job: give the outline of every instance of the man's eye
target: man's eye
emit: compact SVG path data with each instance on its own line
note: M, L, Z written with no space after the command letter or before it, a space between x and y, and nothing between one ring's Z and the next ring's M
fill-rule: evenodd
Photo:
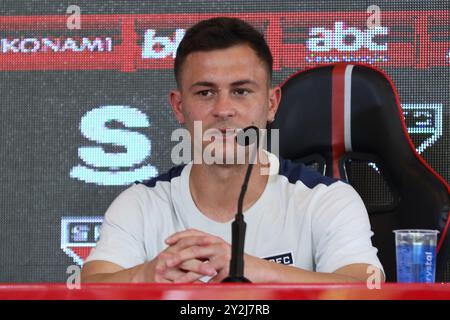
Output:
M247 95L249 92L249 90L240 88L239 89L235 89L234 92L235 95Z
M207 97L212 95L212 92L209 90L202 90L198 92L197 93L197 94L203 97Z

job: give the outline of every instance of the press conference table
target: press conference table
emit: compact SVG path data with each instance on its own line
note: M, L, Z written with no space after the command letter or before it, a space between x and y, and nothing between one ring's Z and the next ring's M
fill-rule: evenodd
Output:
M0 284L0 300L94 300L98 299L103 300L332 300L351 299L414 300L421 299L450 300L450 284L402 284L390 283L382 284L380 289L369 289L363 284L188 284L81 284L81 289L70 289L64 284Z

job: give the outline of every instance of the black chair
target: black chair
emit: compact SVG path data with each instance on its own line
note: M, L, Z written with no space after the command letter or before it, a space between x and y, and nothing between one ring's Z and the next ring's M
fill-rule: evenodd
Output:
M279 129L280 139L279 153L285 158L304 163L326 175L347 181L359 192L368 210L372 228L374 235L372 241L379 251L378 255L385 269L387 281L396 281L395 243L393 229L439 229L436 281L450 282L450 238L446 236L449 223L450 205L450 189L447 183L429 167L416 151L407 131L397 92L391 80L381 71L371 67L355 64L338 63L308 69L297 73L288 78L282 85L282 99L274 122L268 128Z

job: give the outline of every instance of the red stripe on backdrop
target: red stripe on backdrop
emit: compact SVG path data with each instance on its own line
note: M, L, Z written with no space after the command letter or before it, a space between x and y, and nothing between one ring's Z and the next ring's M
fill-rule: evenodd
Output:
M344 122L344 108L345 76L346 64L338 64L333 68L332 75L332 108L331 112L332 118L331 124L332 124L331 136L332 146L332 159L333 177L340 179L341 178L339 167L339 160L345 151Z
M388 35L392 39L386 48L374 51L362 46L356 51L341 51L331 47L325 52L312 52L305 43L304 39L309 37L309 30L314 27L325 27L333 31L336 22L344 22L364 32L367 19L370 13L356 11L342 12L293 12L190 14L128 14L82 15L81 28L90 36L100 35L102 31L120 33L124 36L122 45L114 45L112 53L106 56L90 52L62 52L54 54L53 52L1 52L0 70L84 70L110 69L131 72L141 69L171 69L173 60L170 55L165 59L143 58L140 54L143 45L137 40L143 36L143 29L184 29L201 20L222 15L244 19L263 30L273 54L274 70L280 70L284 68L302 68L334 61L345 61L373 63L380 67L406 67L424 69L431 67L449 67L448 53L450 42L446 38L439 40L445 32L441 31L449 27L450 10L430 11L383 11L383 27L389 28ZM7 35L10 31L19 32L26 38L28 31L33 31L31 37L36 36L36 32L61 31L61 35L66 35L68 15L45 15L43 16L0 16L0 31ZM118 62L116 54L127 56Z

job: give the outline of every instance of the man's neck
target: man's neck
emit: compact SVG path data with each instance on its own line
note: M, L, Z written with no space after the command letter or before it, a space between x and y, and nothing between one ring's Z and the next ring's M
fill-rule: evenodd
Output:
M189 180L189 186L192 197L198 209L210 219L220 222L225 222L233 219L237 211L237 202L248 165L218 165L194 164L191 170ZM266 165L259 163L255 163L252 171L243 205L243 211L251 207L259 198L262 194L266 186L268 179L268 174L261 174L261 168Z

